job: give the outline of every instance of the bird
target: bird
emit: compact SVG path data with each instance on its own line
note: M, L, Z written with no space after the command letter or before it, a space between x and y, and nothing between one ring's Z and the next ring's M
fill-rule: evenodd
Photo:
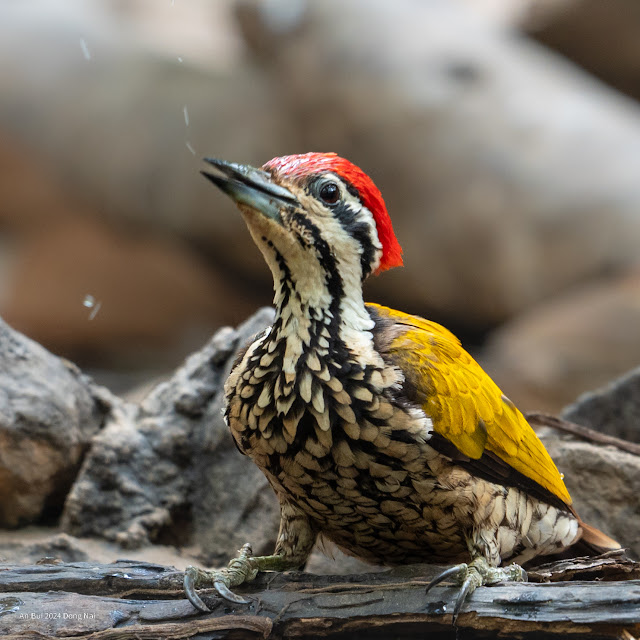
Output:
M348 554L375 564L391 566L419 562L453 565L433 580L428 589L450 577L460 585L452 620L476 588L508 580L527 580L522 565L538 556L560 553L579 542L594 554L621 547L616 541L579 519L560 471L523 415L447 328L421 317L364 301L363 282L403 263L403 254L382 195L370 177L356 165L334 153L314 152L276 157L259 168L210 158L204 176L235 201L273 276L275 320L238 355L225 384L225 418L238 449L261 469L279 500L281 519L274 555L256 557L247 543L225 569L208 570L188 566L184 579L185 594L197 609L209 611L196 589L213 585L220 596L236 604L249 602L231 589L254 578L259 571L284 571L303 567L318 538L327 538Z

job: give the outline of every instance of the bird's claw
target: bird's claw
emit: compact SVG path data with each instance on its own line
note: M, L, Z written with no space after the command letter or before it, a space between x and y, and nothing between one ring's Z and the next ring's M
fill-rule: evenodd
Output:
M185 569L183 584L184 592L188 599L195 608L204 613L210 612L209 608L203 601L197 593L196 588L203 582L203 574L207 573L193 566L189 566Z
M444 571L431 581L427 587L425 593L429 592L433 587L449 578L455 578L460 587L454 606L452 623L455 625L462 607L468 598L479 586L495 584L506 581L527 582L527 573L518 564L512 564L505 567L491 567L483 557L474 559L470 564L462 563L449 568Z
M196 592L197 588L204 586L212 586L220 597L235 604L243 605L250 604L250 601L234 593L229 587L236 586L254 578L257 572L251 565L250 559L252 554L251 545L245 544L239 552L237 557L231 560L228 567L224 569L208 571L192 566L186 567L183 584L185 595L195 608L205 613L211 612L209 608Z
M224 579L214 580L213 585L220 596L228 601L232 602L236 604L241 604L243 605L250 604L251 601L243 597L236 594L230 590Z
M447 569L442 572L431 581L427 586L425 590L425 594L429 592L432 588L451 577L458 576L459 573L463 571L467 568L467 564L460 564L451 567Z

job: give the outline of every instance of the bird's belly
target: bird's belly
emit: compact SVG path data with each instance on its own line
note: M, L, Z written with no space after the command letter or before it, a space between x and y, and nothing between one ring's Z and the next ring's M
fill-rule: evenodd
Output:
M268 469L264 469L281 500L294 504L309 518L316 530L348 553L375 564L394 565L418 562L441 563L468 561L473 554L480 553L496 565L509 560L524 562L538 555L558 552L573 542L578 532L577 522L572 515L540 501L518 489L492 483L476 477L438 454L418 472L408 475L401 482L392 476L375 478L369 470L343 469L333 466L325 470L311 470L283 456L280 472L275 476Z
M400 481L397 476L373 477L370 470L348 469L333 466L325 470L305 469L291 459L283 459L282 469L275 478L269 470L265 470L281 500L294 504L308 517L317 530L348 553L377 564L392 565L420 562L446 562L468 559L469 553L464 533L472 524L472 504L460 492L441 486L428 464L418 473L408 474Z

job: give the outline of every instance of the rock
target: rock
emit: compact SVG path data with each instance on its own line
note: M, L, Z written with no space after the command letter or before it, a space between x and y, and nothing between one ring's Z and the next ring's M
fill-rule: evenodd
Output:
M491 335L479 359L505 393L524 411L539 410L555 413L582 393L602 385L628 371L640 362L640 342L637 337L640 324L640 269L634 269L624 274L577 288L516 317Z
M537 0L523 22L522 27L526 32L540 42L565 56L615 88L640 100L640 67L638 63L640 56L640 10L636 0L610 0L605 3L598 0L562 0L553 2Z
M573 499L575 509L583 520L600 529L620 542L634 558L640 557L640 457L612 446L603 446L577 440L544 427L539 433L558 468L564 475L565 482ZM562 418L604 433L640 443L640 367L602 388L583 395L562 411Z
M14 527L58 514L91 439L101 429L106 411L104 391L97 387L71 363L54 356L39 345L14 330L0 318L0 479L0 527Z
M57 564L61 562L81 562L91 560L75 538L63 533L58 533L33 543L25 543L24 539L8 541L0 538L0 562L12 562L28 564Z
M582 395L572 404L565 408L562 412L562 418L586 426L601 432L634 442L640 442L640 366L600 389Z
M566 485L573 499L573 505L580 516L585 522L598 528L628 548L633 558L640 558L640 457L611 447L600 446L585 442L559 437L553 432L543 430L540 434L548 451L563 474Z
M17 530L0 530L0 562L20 564L57 564L61 562L80 562L105 563L114 562L123 557L123 550L117 543L107 541L102 538L79 538L63 533L56 527L31 525ZM127 560L142 562L151 562L176 567L179 571L194 563L195 548L183 548L179 550L175 546L154 544L135 550L127 549Z
M241 18L248 43L271 76L271 86L281 97L301 138L295 150L333 150L353 160L371 174L385 197L405 255L406 268L377 279L369 288L369 297L412 311L437 314L461 325L492 325L579 282L636 259L640 238L640 186L635 169L640 138L640 109L544 49L508 30L495 28L459 3L440 0L423 3L412 1L333 0L320 2L285 3L243 2Z
M256 552L272 551L279 523L279 509L275 496L261 473L250 460L237 452L222 417L222 387L238 350L257 332L262 330L273 321L273 309L263 309L236 329L222 328L200 351L190 356L168 381L157 386L139 405L120 401L114 402L103 430L95 439L66 502L62 520L64 530L76 536L100 536L129 548L139 547L153 540L163 539L179 545L194 541L214 564L224 564L245 541L252 541Z

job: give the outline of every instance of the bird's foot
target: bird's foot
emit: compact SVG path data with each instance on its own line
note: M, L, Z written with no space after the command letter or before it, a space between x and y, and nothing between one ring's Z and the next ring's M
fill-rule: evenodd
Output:
M184 590L187 597L194 607L203 612L210 612L209 608L195 591L198 587L213 587L222 598L236 604L249 604L250 601L234 593L230 588L255 579L259 569L256 562L257 558L252 557L252 550L250 544L244 544L235 558L231 560L227 568L216 570L205 570L192 566L186 568L184 578Z
M461 609L467 599L479 586L490 585L508 581L527 582L527 575L524 569L515 563L504 567L491 567L484 557L477 557L468 564L464 563L453 566L443 572L430 582L426 589L426 593L435 586L448 578L455 578L460 587L453 611L453 624L455 624Z

